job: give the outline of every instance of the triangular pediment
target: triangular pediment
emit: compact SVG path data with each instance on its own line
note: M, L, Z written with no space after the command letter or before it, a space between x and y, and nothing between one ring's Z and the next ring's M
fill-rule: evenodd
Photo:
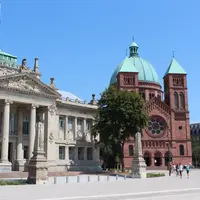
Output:
M171 108L158 98L156 97L155 97L151 99L147 102L146 106L147 112L149 115L152 111L156 109L164 114L168 117L170 116L171 112Z
M23 93L32 94L54 98L60 98L61 95L55 90L49 86L45 84L33 75L26 73L21 73L17 74L14 74L0 77L0 88L8 90L15 91Z

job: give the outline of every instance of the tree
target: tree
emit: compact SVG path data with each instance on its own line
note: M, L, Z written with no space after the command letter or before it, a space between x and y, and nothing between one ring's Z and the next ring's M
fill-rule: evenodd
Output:
M122 170L124 170L124 145L127 139L134 137L137 132L142 130L146 125L148 118L145 108L145 102L139 94L135 92L121 91L116 89L115 87L111 86L102 93L99 101L98 102L98 111L94 126L93 127L93 135L95 136L100 132L100 141L106 146L110 144L117 150L121 160Z
M195 167L197 167L199 165L200 157L200 141L198 141L194 136L192 139L192 152L193 162L195 163Z

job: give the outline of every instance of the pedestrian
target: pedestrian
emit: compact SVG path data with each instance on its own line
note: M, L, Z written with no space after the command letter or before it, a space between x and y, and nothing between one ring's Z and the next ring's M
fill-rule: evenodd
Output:
M179 166L180 165L176 164L176 176L179 176Z
M179 164L179 173L181 180L182 178L183 166L180 162Z
M189 163L186 167L187 178L188 177L189 179L190 171L190 166Z
M169 167L169 176L171 176L173 168L172 164L169 164L168 169Z

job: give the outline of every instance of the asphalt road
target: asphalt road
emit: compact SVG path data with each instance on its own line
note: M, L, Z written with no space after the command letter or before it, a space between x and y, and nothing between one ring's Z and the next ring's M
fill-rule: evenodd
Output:
M104 182L86 183L61 184L53 185L37 185L15 186L0 186L0 200L123 200L166 200L184 200L189 199L196 200L200 198L200 187L199 183L200 177L200 170L193 170L190 177L189 180L184 172L183 180L176 176L168 177L169 176L158 178L122 180Z

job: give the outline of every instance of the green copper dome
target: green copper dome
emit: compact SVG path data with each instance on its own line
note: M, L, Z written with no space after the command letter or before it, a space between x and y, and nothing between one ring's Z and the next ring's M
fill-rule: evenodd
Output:
M140 81L153 82L159 84L160 84L158 76L153 66L147 61L138 56L138 45L134 42L130 45L129 50L130 48L130 56L123 61L115 70L111 78L110 83L110 84L114 84L117 82L117 78L116 78L119 72L124 72L120 69L122 68L122 64L127 66L123 66L124 69L126 69L126 72L138 72L138 80ZM129 61L129 62L127 61L128 59Z

